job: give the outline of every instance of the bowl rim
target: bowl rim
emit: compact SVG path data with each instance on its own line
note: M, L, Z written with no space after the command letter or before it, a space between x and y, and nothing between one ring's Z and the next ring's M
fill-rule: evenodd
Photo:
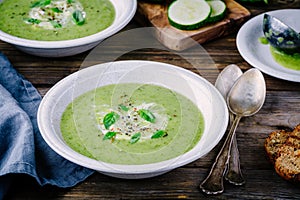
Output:
M33 40L28 39L14 36L0 30L0 40L1 40L14 45L27 47L30 48L51 49L55 49L73 47L85 45L98 42L116 33L126 26L131 20L134 16L136 12L137 8L137 0L123 0L128 7L125 11L128 12L119 14L122 18L117 21L121 23L116 23L116 17L112 25L101 31L97 33L83 37L74 39L66 40L53 41ZM116 8L117 3L112 0L108 0L113 4L114 8Z
M157 173L165 172L190 163L209 153L218 143L222 138L227 128L229 115L226 103L223 97L220 93L209 81L195 73L186 69L170 64L155 61L135 60L125 60L121 61L110 62L98 64L85 68L73 73L56 83L46 94L42 100L39 107L37 117L38 125L42 136L48 145L57 153L68 160L82 166L99 171L100 172L111 174L116 174L135 175ZM159 162L147 164L136 164L132 165L118 164L113 164L89 158L75 151L65 144L64 146L69 151L62 151L60 146L52 142L53 138L49 137L48 128L44 123L43 115L46 111L45 106L48 102L48 98L51 98L52 94L62 85L74 81L79 74L91 70L96 67L112 64L110 63L115 63L120 64L129 63L131 66L138 63L147 63L160 65L163 67L168 67L193 78L197 79L213 90L215 96L221 105L222 109L222 119L224 119L220 125L220 129L216 138L214 138L214 142L209 144L205 151L201 152L198 152L201 138L197 145L187 152L171 159ZM78 160L84 160L88 162L81 162ZM95 167L94 164L102 165ZM56 140L59 137L55 134ZM182 160L182 155L185 158ZM205 127L205 132L206 131L207 127Z

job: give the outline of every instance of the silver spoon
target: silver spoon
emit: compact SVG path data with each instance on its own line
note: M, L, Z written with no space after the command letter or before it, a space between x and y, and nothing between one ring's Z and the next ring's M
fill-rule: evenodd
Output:
M226 99L229 92L236 81L239 77L243 74L241 70L238 66L234 64L231 64L227 66L221 71L216 80L215 85L218 90L222 95L225 99Z
M253 115L259 111L263 104L265 99L266 91L266 87L264 78L262 74L259 70L252 68L244 73L236 82L230 91L227 98L227 102L229 109L232 113L236 115L232 125L224 143L213 165L209 174L205 180L200 184L200 188L207 194L216 194L224 192L223 180L223 176L225 171L225 167L229 160L228 155L230 155L230 151L233 138L234 138L236 129L241 118Z
M229 92L234 84L241 75L243 74L241 70L237 65L233 64L231 64L224 68L220 74L218 76L215 83L216 88L218 89L226 101ZM240 167L239 153L237 143L236 136L234 136L231 147L229 160L225 177L226 180L235 185L241 185L245 183ZM229 126L230 124L230 127L234 119L234 115L230 112L229 116L230 116Z

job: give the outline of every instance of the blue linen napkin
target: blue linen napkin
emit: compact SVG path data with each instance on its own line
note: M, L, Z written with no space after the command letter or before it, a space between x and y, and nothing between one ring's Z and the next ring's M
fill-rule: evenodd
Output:
M0 141L0 200L4 197L5 193L8 188L11 181L10 174L26 174L34 177L41 186L48 184L64 188L73 186L82 181L95 171L77 165L68 161L57 154L45 143L39 131L37 123L37 112L39 104L42 98L38 92L31 83L22 77L13 67L6 57L0 52Z

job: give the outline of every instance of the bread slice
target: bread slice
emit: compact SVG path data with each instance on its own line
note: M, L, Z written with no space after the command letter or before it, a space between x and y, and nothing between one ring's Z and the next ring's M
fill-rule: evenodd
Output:
M294 128L292 132L281 130L271 132L265 141L264 147L266 152L278 175L285 179L290 181L300 183L300 124Z
M292 146L298 149L300 149L300 138L293 136L289 136L285 142L285 144Z
M300 180L300 149L292 145L288 144L284 144L280 147L279 151L279 155L277 159L275 160L275 164L274 166L277 173L283 178L287 180L295 182L299 182ZM294 138L294 140L292 141L298 140L297 143L300 144L300 140Z
M279 156L278 153L279 148L284 144L291 133L284 130L278 130L270 133L268 137L266 139L264 145L265 150L269 159L272 164L274 164L277 157Z
M300 124L296 126L292 132L291 135L292 136L300 138Z

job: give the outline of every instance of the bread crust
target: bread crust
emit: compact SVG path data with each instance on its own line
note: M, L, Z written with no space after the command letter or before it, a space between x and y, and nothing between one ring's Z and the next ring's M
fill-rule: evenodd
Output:
M264 145L265 150L269 159L272 164L274 164L276 159L279 155L279 149L286 141L289 136L290 136L291 132L288 132L284 130L278 130L271 132L269 135L266 139Z
M285 144L283 144L281 148L279 150L279 155L275 162L274 166L277 173L283 178L290 181L295 182L299 182L300 180L300 162L299 158L300 154L300 150L297 148L291 145Z
M266 152L270 161L274 166L276 172L280 176L286 180L299 183L300 181L300 124L298 124L291 133L284 130L279 130L271 132L265 141L264 146Z

